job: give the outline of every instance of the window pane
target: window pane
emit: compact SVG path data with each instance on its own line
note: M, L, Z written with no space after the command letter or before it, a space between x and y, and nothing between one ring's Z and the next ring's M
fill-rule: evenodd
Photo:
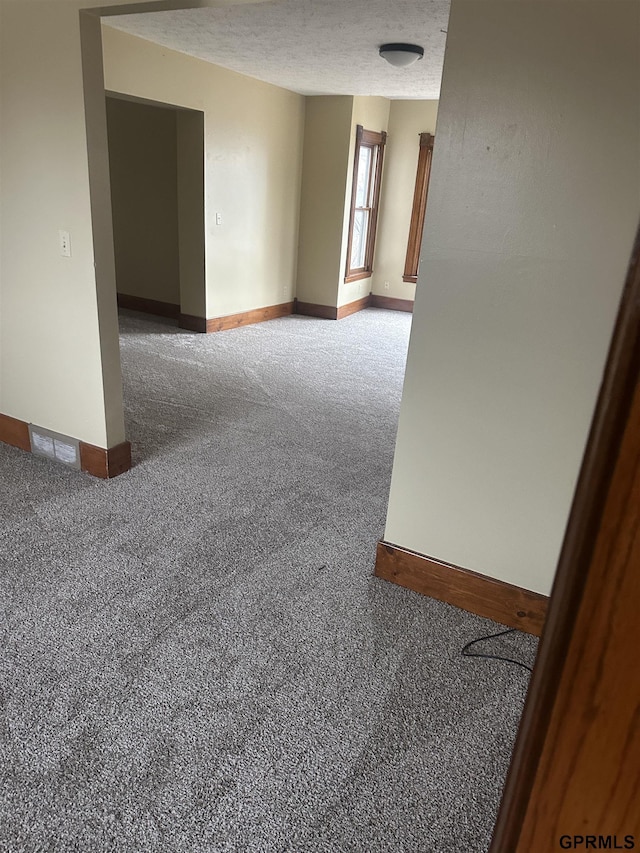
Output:
M351 249L350 268L355 269L363 268L365 264L365 257L369 216L369 211L365 210L356 210L354 214L352 244Z
M353 163L352 203L350 213L350 222L348 242L349 249L345 273L345 281L351 281L363 278L370 274L372 262L379 198L379 178L381 171L386 134L368 131L358 124L356 135L356 142Z
M360 149L358 167L356 196L355 207L362 207L368 206L369 186L369 182L371 170L371 160L373 152L371 147L362 146Z

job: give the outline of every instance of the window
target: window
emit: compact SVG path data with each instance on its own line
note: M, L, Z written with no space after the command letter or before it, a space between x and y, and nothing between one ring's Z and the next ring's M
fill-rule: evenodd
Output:
M381 179L384 147L387 133L368 131L357 125L351 208L345 281L347 282L368 277L372 274Z
M434 135L427 133L420 133L420 146L411 220L403 280L407 282L417 282L419 263L427 198L434 139Z

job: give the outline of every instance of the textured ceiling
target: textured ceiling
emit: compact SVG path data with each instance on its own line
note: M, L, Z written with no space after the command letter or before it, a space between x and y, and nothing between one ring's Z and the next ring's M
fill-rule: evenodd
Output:
M104 20L108 25L167 47L305 95L335 94L378 95L390 98L418 98L437 99L439 95L450 0L272 0L244 5L115 16ZM406 69L395 69L378 56L378 47L384 42L411 42L425 47L425 58Z

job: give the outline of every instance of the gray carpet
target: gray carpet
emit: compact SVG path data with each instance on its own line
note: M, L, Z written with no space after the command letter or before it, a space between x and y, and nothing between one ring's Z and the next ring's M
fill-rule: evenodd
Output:
M135 465L132 471L107 483L0 444L0 605L0 849L4 853L65 851L135 853L401 851L487 851L529 675L509 664L460 657L465 642L500 626L373 578L375 544L383 532L410 315L370 309L339 322L293 317L209 336L191 334L142 315L125 312L120 321L127 424ZM484 645L532 663L536 640L516 633Z

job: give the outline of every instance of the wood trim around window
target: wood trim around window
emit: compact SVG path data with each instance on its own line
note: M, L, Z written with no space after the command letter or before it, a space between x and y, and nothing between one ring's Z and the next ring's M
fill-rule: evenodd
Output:
M425 132L420 134L420 146L409 234L403 281L417 283L417 278L426 207L434 141L434 135Z
M386 132L376 132L364 129L362 125L357 125L353 172L350 216L346 259L345 282L350 282L370 277L373 271L373 260L378 217L381 180L383 166L384 152L387 136ZM375 173L370 176L373 182L373 196L370 209L370 218L367 236L364 267L355 269L350 268L357 187L357 177L361 145L377 146L378 150L375 166Z

